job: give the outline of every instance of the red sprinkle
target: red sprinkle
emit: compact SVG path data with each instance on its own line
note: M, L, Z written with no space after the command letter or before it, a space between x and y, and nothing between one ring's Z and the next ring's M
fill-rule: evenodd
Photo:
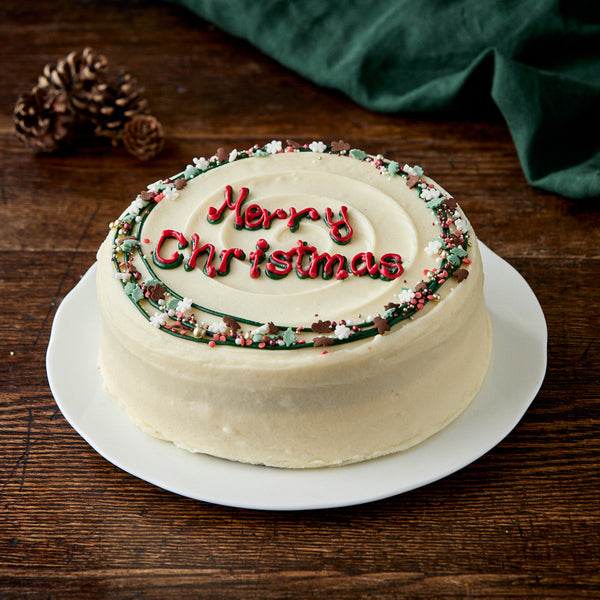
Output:
M323 355L329 354L328 353L328 351L326 350L324 350L320 353Z
M216 342L213 340L211 340L208 344L209 347L214 348L216 346Z
M263 348L265 348L266 344L265 342L260 342L258 345L258 347L262 349Z

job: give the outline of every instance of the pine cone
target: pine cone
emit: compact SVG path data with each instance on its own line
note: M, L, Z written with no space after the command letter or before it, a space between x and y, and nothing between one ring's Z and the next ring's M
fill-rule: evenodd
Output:
M46 65L38 80L38 84L30 94L24 94L17 103L14 113L16 129L20 138L37 151L52 151L67 134L69 127L82 124L92 124L96 135L109 138L115 146L122 140L126 123L136 115L148 115L148 103L136 79L126 71L110 71L105 57L86 47L82 52L72 52L65 58ZM159 122L155 121L137 125L130 132L131 153L144 159L158 153L161 149L163 132ZM141 149L142 142L147 147Z
M42 75L38 79L38 87L51 86L64 90L70 96L70 100L77 100L80 93L85 94L95 86L100 79L104 78L107 71L107 59L102 55L95 52L88 47L81 52L72 52L65 58L59 60L55 63L49 63L45 65Z
M164 135L162 126L156 118L150 115L137 114L125 123L123 135L123 143L128 152L142 160L146 160L156 157L161 150L164 144Z
M80 114L85 114L90 121L95 125L95 133L100 136L109 138L117 143L123 135L123 129L126 123L134 116L148 113L148 100L143 96L144 90L139 85L136 79L129 73L125 71L121 71L109 79L98 82L85 98L85 104L74 104Z
M36 86L31 93L27 93L20 96L15 104L14 113L15 126L18 137L33 150L37 152L50 152L58 148L58 143L66 137L69 132L70 125L73 120L73 114L68 102L67 94L62 89L57 89L52 86Z

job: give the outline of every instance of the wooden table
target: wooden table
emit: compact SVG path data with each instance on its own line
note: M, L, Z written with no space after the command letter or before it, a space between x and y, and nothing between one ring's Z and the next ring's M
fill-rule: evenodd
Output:
M0 598L338 598L600 598L599 378L600 374L598 298L600 215L597 201L573 201L532 189L524 179L508 131L498 116L476 120L442 117L383 116L358 107L341 94L312 85L243 42L221 32L181 8L154 0L91 2L4 0L0 15L1 52L0 177ZM214 505L174 495L121 471L101 457L77 435L58 410L46 380L45 357L53 319L60 302L91 264L110 222L146 183L177 171L195 156L287 137L304 141L346 139L358 147L422 165L459 199L482 240L521 272L531 285L545 311L549 329L548 372L540 393L516 429L491 452L454 475L403 495L355 507L305 512L262 512ZM17 96L31 87L45 63L90 45L135 74L145 86L152 109L168 131L165 151L155 160L144 164L120 149L91 141L50 156L35 157L14 137L11 112Z

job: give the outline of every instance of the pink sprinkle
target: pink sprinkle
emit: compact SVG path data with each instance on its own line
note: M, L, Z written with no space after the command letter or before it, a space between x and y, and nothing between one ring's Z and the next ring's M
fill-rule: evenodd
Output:
M147 238L145 238L141 241L146 244L151 242L150 241L148 238Z
M226 341L226 337L225 335L221 335L219 338L219 341Z
M253 341L249 339L245 341L246 345L247 346L251 346L253 343Z
M462 261L463 263L468 265L472 264L472 261L468 258L463 258Z
M328 351L326 350L324 350L320 353L323 355L329 354L328 353Z
M211 340L208 344L209 347L214 348L216 346L216 342L213 340Z
M213 339L217 341L219 341L219 335L220 334L216 333L214 334L213 335Z
M266 344L265 342L260 342L258 345L258 347L262 349L263 348L265 348Z

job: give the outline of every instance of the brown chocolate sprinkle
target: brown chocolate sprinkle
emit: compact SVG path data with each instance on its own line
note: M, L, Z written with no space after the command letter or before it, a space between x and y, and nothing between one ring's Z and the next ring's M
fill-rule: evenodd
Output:
M332 345L334 343L334 339L330 337L325 336L321 336L319 337L315 337L313 341L314 343L314 347L324 347Z
M350 150L351 146L350 144L342 140L337 140L339 141L332 141L331 144L332 151L337 152L341 152Z
M223 321L227 327L229 327L234 335L240 328L240 326L238 322L232 317L228 316L224 316Z
M320 333L327 333L331 331L331 321L328 320L326 321L319 320L318 322L312 324L311 328L313 332Z
M174 184L176 189L179 190L183 189L187 184L187 180L183 177L182 177L178 179L177 179Z
M272 323L274 322L269 322L268 324L268 328L267 333L271 335L274 335L280 332L280 330L277 326Z
M295 149L297 149L301 148L301 145L297 142L295 140L287 139L286 142L287 145Z
M469 273L468 270L461 268L454 272L454 274L453 274L457 279L459 283L461 282L468 277Z
M416 285L415 290L417 292L422 292L428 289L427 287L427 283L426 282L422 280Z
M389 324L386 319L382 319L384 318L377 316L373 319L373 323L379 334L383 334L385 332L390 330L391 328Z
M223 147L219 147L216 152L217 161L220 163L227 161L229 156L225 149Z
M450 197L451 198L447 198L445 201L446 206L451 209L456 209L457 205L457 201L454 198Z
M157 303L160 300L164 299L166 290L167 288L158 282L156 285L148 286L148 290L150 294L150 299Z
M420 179L420 175L413 175L408 178L406 184L411 189L416 186Z
M384 306L384 310L389 311L387 310L399 308L400 306L400 304L391 302Z
M456 246L460 245L461 241L461 236L458 235L454 233L450 233L449 236L449 238L454 246Z
M146 202L150 202L154 197L154 193L148 190L145 190L140 193L140 197L142 201Z

